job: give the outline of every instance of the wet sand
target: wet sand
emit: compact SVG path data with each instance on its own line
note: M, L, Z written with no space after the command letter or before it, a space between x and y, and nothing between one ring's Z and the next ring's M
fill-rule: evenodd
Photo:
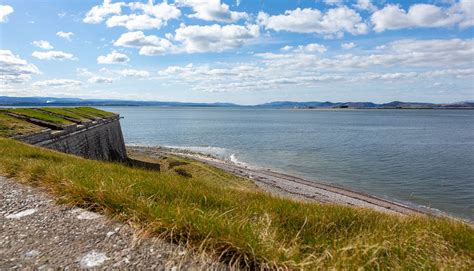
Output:
M251 179L260 188L270 193L275 195L288 197L300 200L314 201L323 203L349 205L364 208L368 208L387 213L404 215L413 214L436 214L427 210L384 199L368 194L352 191L348 189L307 180L302 178L281 173L266 169L261 169L243 165L238 165L229 161L224 161L208 155L183 150L160 147L147 147L127 146L127 149L146 155L159 157L166 155L174 155L199 161L224 170L235 175Z

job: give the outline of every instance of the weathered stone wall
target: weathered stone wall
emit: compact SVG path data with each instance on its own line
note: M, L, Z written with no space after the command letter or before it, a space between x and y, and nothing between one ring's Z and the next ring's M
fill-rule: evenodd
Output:
M123 136L118 116L116 117L100 121L92 125L86 126L78 126L73 132L55 134L51 133L49 137L42 136L43 140L39 142L31 142L32 144L79 156L90 159L116 161L127 161L127 156ZM28 138L24 138L23 141L28 142Z

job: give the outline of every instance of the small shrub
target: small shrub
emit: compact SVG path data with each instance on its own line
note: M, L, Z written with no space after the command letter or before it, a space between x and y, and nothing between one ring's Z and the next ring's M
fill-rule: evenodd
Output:
M175 167L183 165L187 165L189 163L182 161L169 159L169 162L168 163L169 169L173 169Z
M186 170L187 169L181 168L177 168L173 170L177 173L177 174L187 178L191 178L192 176L193 175Z

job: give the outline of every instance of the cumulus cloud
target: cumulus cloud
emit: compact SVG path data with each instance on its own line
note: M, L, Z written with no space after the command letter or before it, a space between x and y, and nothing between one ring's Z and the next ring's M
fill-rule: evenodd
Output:
M38 59L43 60L61 60L59 61L66 60L78 60L72 55L74 54L67 53L60 51L46 51L42 52L36 51L32 53L32 56Z
M14 12L14 10L11 6L7 5L0 5L0 23L7 22L8 18L8 15Z
M54 79L50 80L38 81L32 84L32 86L37 87L51 87L55 88L68 87L74 87L81 86L83 83L80 81L69 79Z
M146 14L162 20L166 21L179 18L181 15L181 11L174 5L168 4L167 1L164 1L155 5L151 1L147 4L139 2L133 2L128 5L133 10L140 10Z
M22 83L30 80L32 75L40 74L39 69L34 65L29 63L25 60L14 54L9 50L0 50L0 84Z
M54 48L48 41L42 40L38 40L40 41L33 41L32 44L37 47L42 49L49 50Z
M71 41L71 37L75 34L71 32L66 32L60 31L56 33L57 36L61 38L65 39L69 41Z
M142 78L147 78L151 75L150 74L148 71L142 70L129 69L125 69L118 72L121 76L129 77Z
M87 23L99 23L103 21L107 18L106 25L109 27L114 27L121 26L131 30L159 29L164 25L166 25L168 20L179 18L181 15L181 11L176 6L165 1L155 4L154 5L152 0L147 3L135 2L126 3L122 2L112 3L109 1L105 0L102 5L94 6L86 15L83 21ZM127 8L132 11L128 14L122 14L123 8Z
M87 13L86 16L83 20L83 22L87 23L96 24L102 22L106 16L113 14L120 14L121 12L121 8L126 4L122 2L112 3L111 4L111 0L104 0L103 4L92 7Z
M327 47L323 45L315 43L309 43L311 44L304 45L300 45L295 47L293 46L284 46L281 50L286 52L290 52L305 53L323 53L327 51Z
M343 43L342 42L341 47L344 49L348 50L353 48L357 46L354 42L350 42L348 43Z
M243 26L234 24L221 26L216 24L203 26L197 25L187 26L183 24L175 31L175 35L169 35L167 36L175 42L174 45L170 40L153 35L145 35L142 31L123 33L114 43L115 46L119 46L135 48L139 48L139 54L148 56L159 55L170 53L180 53L184 52L189 53L216 52L221 52L226 50L239 48L250 41L260 36L258 25L251 25Z
M324 0L324 3L328 5L341 5L343 4L343 0Z
M162 25L166 25L167 21L171 19L175 19L181 17L181 12L173 5L171 5L166 2L159 3L155 5L151 2L149 4L145 4L138 2L134 2L127 5L133 10L141 10L142 14L116 15L111 17L105 22L108 27L122 26L130 30L138 30L151 29L155 28L158 29L162 27Z
M114 50L109 54L105 56L100 56L97 58L97 62L100 64L124 64L128 63L130 59L129 58L127 55L120 53Z
M96 83L101 84L106 83L108 84L113 83L114 80L111 78L105 77L95 76L88 79L89 84L90 83Z
M463 18L459 25L464 28L474 26L474 1L470 0L460 0L460 2L454 6L454 10L455 9L462 14Z
M136 32L130 32L122 34L114 43L115 46L119 46L133 48L137 48L140 50L139 53L141 55L158 55L163 54L170 51L174 48L173 44L169 40L158 37L154 35L145 35L141 30Z
M191 18L196 18L208 21L226 22L227 23L235 22L242 19L248 19L249 15L245 12L241 12L231 11L226 3L221 3L221 0L177 0L178 5L190 7L193 9L194 13L188 16Z
M130 30L150 29L155 28L159 29L162 25L163 21L160 19L154 18L144 14L140 15L133 14L129 15L122 15L114 16L108 19L106 23L107 26L110 27L122 26Z
M373 4L371 0L357 0L356 4L352 5L357 9L361 10L376 11L377 9L377 7Z
M356 35L368 33L368 27L366 23L362 21L361 17L356 11L345 6L330 9L324 13L317 9L306 8L304 9L298 8L294 10L287 10L284 14L276 15L270 15L260 11L257 17L258 23L267 29L271 29L277 31L285 31L301 33L334 34L340 36L345 32L346 32Z
M244 26L231 24L222 26L216 24L207 26L192 25L190 26L182 25L177 29L174 38L177 41L181 43L181 50L189 53L210 52L221 52L225 50L239 48L247 42L259 37L259 27L256 25L250 25Z
M446 9L430 4L415 4L409 7L407 12L398 5L390 4L372 14L371 19L374 26L374 30L377 32L381 32L387 30L420 27L428 28L441 27L447 27L452 26L462 21L463 21L464 15L457 12L453 12L453 9ZM461 8L462 3L460 5Z

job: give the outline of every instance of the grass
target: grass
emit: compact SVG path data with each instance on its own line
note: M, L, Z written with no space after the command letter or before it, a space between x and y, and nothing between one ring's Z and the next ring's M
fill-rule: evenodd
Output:
M87 118L70 111L64 108L42 107L41 110L44 111L59 115L71 118L78 121L89 121L89 119Z
M14 178L30 185L41 187L57 197L62 203L73 204L105 213L115 218L135 225L150 234L158 235L167 240L187 245L190 249L205 252L231 265L248 268L327 269L377 269L418 270L423 269L474 270L474 227L457 221L423 216L401 217L364 209L341 206L299 202L271 196L258 190L252 182L198 162L174 157L149 159L163 164L163 172L130 167L122 164L88 160L28 145L8 139L0 139L0 174ZM184 169L191 177L186 177L174 172L176 168Z
M38 132L45 129L41 127L25 121L20 119L17 119L6 114L0 113L0 137L9 137L13 136L29 134L33 133Z
M105 118L110 117L116 115L113 113L109 112L95 108L89 107L77 107L74 109L78 111L77 112L85 114L92 116Z
M73 124L72 122L63 118L46 113L36 109L30 108L12 108L8 109L5 109L6 111L17 114L32 118L34 118L61 126L65 126Z

